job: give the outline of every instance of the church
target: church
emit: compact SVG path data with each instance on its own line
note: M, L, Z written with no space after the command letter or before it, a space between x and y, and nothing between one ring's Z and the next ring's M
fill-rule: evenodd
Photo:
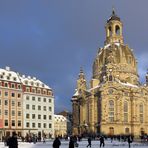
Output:
M146 84L142 85L139 80L139 77L137 67L137 62L132 49L126 44L124 44L123 33L123 24L121 20L117 15L113 8L112 14L107 21L105 26L106 34L106 38L104 42L104 47L99 49L94 60L92 68L92 77L88 86L85 78L85 74L81 68L78 76L76 89L74 94L71 99L72 105L73 122L73 126L72 131L74 135L87 134L101 134L110 136L113 135L130 135L139 136L144 134L148 134L148 73L146 76Z

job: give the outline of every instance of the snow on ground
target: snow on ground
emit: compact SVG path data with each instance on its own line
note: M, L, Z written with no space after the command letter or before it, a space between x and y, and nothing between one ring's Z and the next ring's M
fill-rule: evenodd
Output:
M18 148L52 148L52 145L53 141L46 141L46 143L39 142L35 144L31 143L21 142L19 142L19 144ZM117 147L124 148L128 148L128 143L126 142L122 142L114 141L111 143L112 142L108 140L106 141L105 142L105 147L103 148L119 148ZM134 142L131 144L131 148L148 148L148 143L142 143ZM86 148L87 144L88 144L87 140L83 140L83 141L77 143L79 143L79 147L77 148ZM60 148L68 148L69 141L61 140L61 144ZM101 147L99 145L100 142L96 140L97 141L92 141L92 148L97 148ZM0 142L0 148L9 148L7 147L6 145L5 147L3 142Z

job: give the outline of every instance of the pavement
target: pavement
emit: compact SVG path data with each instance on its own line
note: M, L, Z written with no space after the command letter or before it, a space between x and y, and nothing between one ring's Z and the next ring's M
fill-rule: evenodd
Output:
M53 140L47 141L46 142L46 143L41 142L37 142L36 144L33 143L19 142L18 148L52 148L52 146ZM112 144L110 140L105 140L105 147L103 148L128 148L128 143L126 142L113 141ZM134 142L132 143L131 144L131 148L148 148L148 142L143 143L139 142ZM77 143L79 144L78 148L88 148L86 147L88 143L87 140L83 140ZM69 146L69 141L61 140L61 144L60 148L68 148ZM92 141L92 145L91 148L99 148L100 141L96 140L94 141ZM0 148L9 148L7 147L6 145L5 147L3 142L0 142Z

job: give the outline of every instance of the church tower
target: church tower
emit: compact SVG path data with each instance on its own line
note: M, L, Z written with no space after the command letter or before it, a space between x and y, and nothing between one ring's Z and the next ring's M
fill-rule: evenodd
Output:
M105 45L109 44L110 43L119 43L123 44L123 39L122 30L123 26L122 22L121 22L119 17L115 14L115 10L113 9L111 17L107 20L107 23L105 27L106 33L106 38Z

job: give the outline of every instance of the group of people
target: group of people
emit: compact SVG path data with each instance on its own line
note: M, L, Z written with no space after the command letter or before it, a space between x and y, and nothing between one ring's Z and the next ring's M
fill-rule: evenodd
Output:
M17 134L14 132L13 132L11 137L8 138L7 141L6 145L10 148L18 148ZM77 142L77 137L75 136L71 136L69 142L69 148L74 148L79 146ZM56 137L53 142L52 146L54 147L52 148L59 148L61 144L61 142L59 138L57 137ZM98 138L100 142L100 148L103 146L104 147L105 145L104 138L105 137L102 136L98 137ZM89 147L91 148L92 144L91 145L92 138L90 137L88 137L88 145L86 147L88 148ZM127 139L128 144L129 148L130 148L132 141L131 137L129 136Z
M16 132L12 132L12 136L8 138L5 142L5 145L9 147L7 148L18 148L18 145L17 136Z

